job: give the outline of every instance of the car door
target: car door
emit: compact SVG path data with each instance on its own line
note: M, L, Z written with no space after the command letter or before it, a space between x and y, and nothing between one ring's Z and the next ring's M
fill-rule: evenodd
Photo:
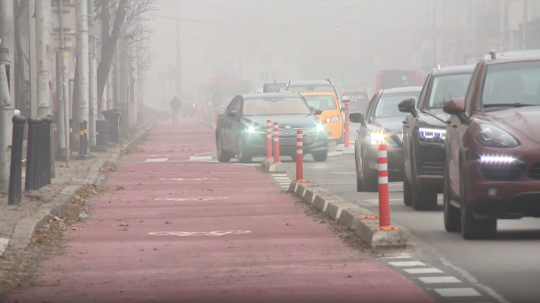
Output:
M403 122L403 126L402 130L403 134L403 151L404 167L406 176L408 180L412 180L411 170L413 163L411 162L412 156L411 152L413 151L414 136L414 132L418 129L419 119L418 115L414 115L409 113ZM431 72L426 79L421 92L418 99L416 107L418 109L423 107L429 95L428 92L430 89L432 76Z
M234 121L235 118L229 116L230 112L236 110L236 105L238 101L238 97L235 97L229 104L229 105L226 110L222 123L223 133L223 141L227 150L234 150L234 146L231 142L233 138L230 138L234 135L232 133L232 128Z

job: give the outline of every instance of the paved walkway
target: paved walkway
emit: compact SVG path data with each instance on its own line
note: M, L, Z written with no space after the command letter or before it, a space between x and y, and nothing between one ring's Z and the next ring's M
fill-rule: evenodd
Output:
M213 131L200 124L185 122L178 125L161 124L156 127L140 153L131 155L108 180L109 193L91 200L95 219L87 222L84 228L71 232L64 254L46 261L40 270L40 276L35 287L11 296L9 302L33 302L36 297L42 302L307 302L408 302L412 303L433 302L417 285L379 263L368 255L354 250L345 244L327 227L308 217L291 196L284 193L269 177L246 165L188 161L191 156L215 150ZM187 160L165 161L170 157Z

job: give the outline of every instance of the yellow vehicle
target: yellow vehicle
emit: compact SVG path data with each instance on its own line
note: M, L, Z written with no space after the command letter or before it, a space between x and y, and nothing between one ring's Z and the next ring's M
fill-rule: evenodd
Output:
M324 92L314 92L310 93L300 93L306 100L309 106L315 110L321 110L322 114L315 117L326 122L327 129L330 134L329 141L336 141L339 143L343 143L344 129L344 122L342 113L340 109L339 102L334 93Z

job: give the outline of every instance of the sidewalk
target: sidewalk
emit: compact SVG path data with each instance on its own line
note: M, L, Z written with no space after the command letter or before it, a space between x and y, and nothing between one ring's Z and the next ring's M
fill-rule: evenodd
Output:
M128 156L108 179L106 194L94 197L90 202L95 220L88 220L83 227L71 232L63 255L55 256L42 264L35 287L13 294L7 302L32 302L37 297L43 302L306 302L352 302L411 303L434 302L431 298L412 282L374 260L369 254L354 250L337 237L331 229L308 217L293 197L285 193L266 175L249 166L229 163L190 161L191 156L215 151L214 131L197 122L183 122L173 126L169 123L157 125L151 132L150 139L141 146L143 151Z

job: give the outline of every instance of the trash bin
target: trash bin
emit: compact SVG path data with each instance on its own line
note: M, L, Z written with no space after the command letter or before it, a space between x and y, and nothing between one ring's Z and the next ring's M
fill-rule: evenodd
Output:
M119 110L115 109L110 109L112 110L103 111L102 113L105 118L105 119L109 121L109 141L115 143L119 144L120 119L121 114Z
M109 120L96 120L96 133L97 131L96 140L96 144L97 146L108 147L109 145L110 139L109 134L110 130L110 126Z

